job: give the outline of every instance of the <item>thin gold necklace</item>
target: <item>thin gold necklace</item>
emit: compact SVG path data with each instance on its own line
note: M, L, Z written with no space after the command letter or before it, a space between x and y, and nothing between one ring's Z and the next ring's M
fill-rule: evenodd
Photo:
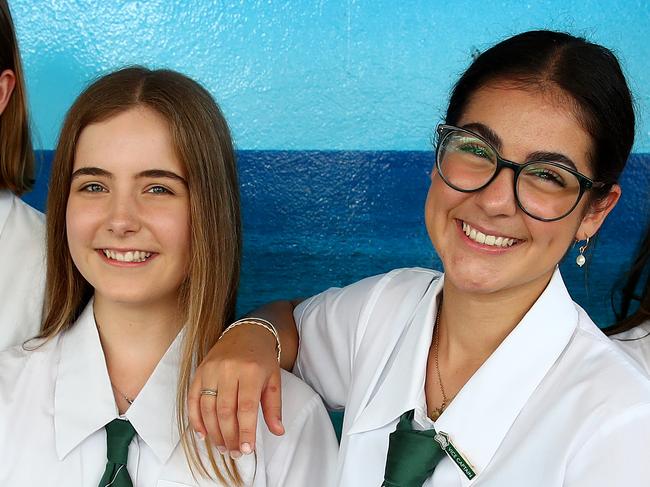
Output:
M134 399L130 399L127 395L122 392L111 382L111 384L114 390L130 405L132 405L134 401Z
M447 399L440 373L438 348L439 346L439 333L440 313L442 302L442 300L438 307L436 315L433 341L434 353L434 360L436 368L438 381L443 401L439 408L433 408L430 413L430 416L433 421L437 421L447 406Z

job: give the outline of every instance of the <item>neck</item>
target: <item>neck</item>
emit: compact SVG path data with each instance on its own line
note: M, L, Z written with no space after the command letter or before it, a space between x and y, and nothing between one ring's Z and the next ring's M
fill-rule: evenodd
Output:
M131 400L136 397L171 344L181 328L181 315L177 301L173 300L156 305L148 304L144 306L116 303L96 294L93 309L110 379L115 389L114 391L120 413L129 408L122 395L127 395Z
M462 361L466 359L480 366L496 349L522 319L541 294L552 277L528 284L490 294L469 293L459 289L446 279L443 287L444 303L441 310L439 334L441 354L447 357L456 357Z

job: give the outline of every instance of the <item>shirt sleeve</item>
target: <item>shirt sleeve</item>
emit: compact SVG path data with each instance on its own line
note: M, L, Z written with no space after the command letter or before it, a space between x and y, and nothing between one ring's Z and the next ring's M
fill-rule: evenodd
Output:
M384 275L365 279L343 288L332 288L302 302L293 312L300 338L300 344L294 372L299 377L309 384L323 399L329 409L344 409L348 395L355 352L365 330L364 312L371 300L374 291Z
M264 441L267 487L334 487L337 470L337 462L338 444L330 420L320 397L305 385L301 384L300 390L292 386L291 398L287 397L283 400L302 401L301 409L293 415L283 407L283 416L285 420L285 434L280 437L269 435Z
M650 404L643 404L623 413L602 425L580 449L569 463L564 482L564 487L611 487L615 486L636 487L646 487L650 481Z

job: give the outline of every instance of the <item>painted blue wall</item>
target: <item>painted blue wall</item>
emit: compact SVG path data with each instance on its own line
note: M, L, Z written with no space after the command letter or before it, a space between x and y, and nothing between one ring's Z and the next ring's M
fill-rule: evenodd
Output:
M451 84L469 62L472 50L483 49L507 35L532 28L565 29L610 47L618 53L636 96L640 121L635 151L650 152L650 4L649 0L521 1L413 0L282 1L112 0L10 0L26 67L33 117L41 148L52 149L64 112L90 78L122 65L137 63L175 68L203 82L219 100L232 126L237 145L244 149L296 149L427 150L434 124L441 118Z
M65 111L89 80L115 68L135 63L180 70L205 84L221 104L240 150L240 167L244 210L245 252L240 305L242 309L272 298L309 294L332 284L341 284L395 267L410 265L437 266L421 220L431 155L428 151L433 128L441 118L451 85L468 64L472 54L515 32L535 28L563 29L606 45L618 54L637 100L638 115L636 153L650 153L650 1L588 1L545 0L536 2L375 0L361 1L275 1L103 0L10 0L25 64L37 147L52 150ZM629 260L648 217L649 155L636 155L623 180L623 199L603 231L603 242L593 255L591 279L567 265L573 295L605 324L612 320L608 302L609 289ZM37 191L25 198L37 206L42 205L50 166L46 162L38 175ZM327 151L346 149L354 152L301 152L305 149ZM282 149L278 152L262 152L258 149ZM597 272L603 268L610 272L604 277Z

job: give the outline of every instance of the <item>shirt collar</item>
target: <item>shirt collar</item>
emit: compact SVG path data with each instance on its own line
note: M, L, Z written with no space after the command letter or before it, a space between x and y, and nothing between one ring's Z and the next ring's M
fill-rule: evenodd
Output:
M454 446L467 458L479 477L492 458L511 426L530 397L568 344L577 326L578 314L557 268L547 287L521 321L465 385L435 424L436 431L447 433ZM381 427L393 421L407 410L416 409L416 418L426 415L423 395L427 355L432 336L436 297L442 289L442 278L439 283L422 307L425 312L416 313L414 321L423 320L415 326L410 326L404 341L402 352L397 355L389 370L383 373L390 381L391 387L382 387L352 426L350 434ZM472 483L461 475L463 486Z
M93 301L91 300L74 325L61 336L60 354L55 391L54 417L57 454L61 460L90 435L101 429L109 422L119 416L93 312ZM182 333L179 333L124 416L132 423L138 434L162 463L166 462L179 442L179 434L176 420L175 409Z
M14 195L8 190L0 190L0 234L1 234L7 220L10 212L13 205L13 201Z
M437 307L437 298L443 288L444 276L430 284L417 303L405 327L391 327L389 331L394 331L393 335L385 334L382 340L374 340L372 346L386 349L389 353L379 350L375 352L386 354L379 366L375 363L368 363L367 367L372 368L368 372L376 375L369 388L370 393L365 406L361 407L347 434L353 434L380 428L391 422L404 412L417 407L424 391L426 367L430 345L433 333L434 319Z

